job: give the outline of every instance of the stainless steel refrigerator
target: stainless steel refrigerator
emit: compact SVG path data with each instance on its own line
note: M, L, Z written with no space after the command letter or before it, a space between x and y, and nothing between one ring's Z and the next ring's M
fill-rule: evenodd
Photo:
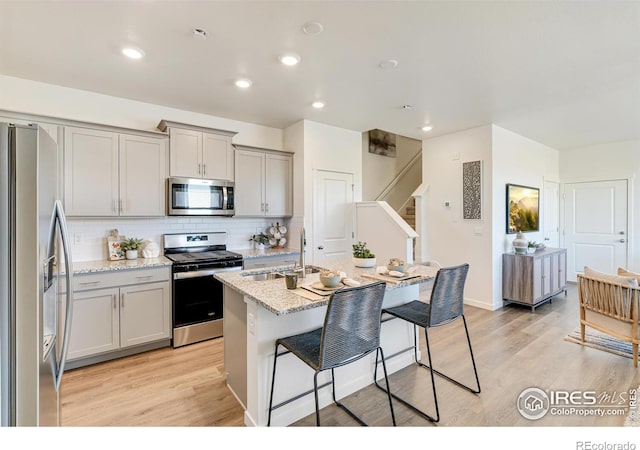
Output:
M1 426L60 426L60 388L71 328L72 286L71 256L67 229L61 202L57 198L57 145L47 133L36 125L22 126L0 123L0 413Z

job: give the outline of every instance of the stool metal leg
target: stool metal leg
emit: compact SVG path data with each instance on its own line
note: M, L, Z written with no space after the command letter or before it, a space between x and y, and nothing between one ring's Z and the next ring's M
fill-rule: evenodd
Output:
M456 380L437 370L433 369L433 372L462 388L472 393L477 394L481 392L477 370L473 353L469 334L468 329L464 315L462 315L464 326L468 344L475 377L477 385L477 388L472 388ZM431 369L431 362L428 366L421 362L417 363L424 368ZM425 335L426 333L426 327L425 329Z
M271 389L270 394L270 398L268 415L268 419L267 426L270 427L272 409L273 401L273 396L275 381L276 368L276 364L278 356L278 344L275 345L274 356L274 363L272 377Z
M319 428L320 424L319 403L318 398L318 390L317 377L319 372L317 370L314 374L314 392L315 402L316 420L316 424Z
M424 326L428 360L428 365L423 363L418 359L417 352L417 328L414 323L414 359L419 366L424 368L429 369L431 379L434 398L435 410L436 412L435 417L430 416L405 400L390 392L389 388L385 389L375 380L376 386L382 390L388 392L394 398L410 408L426 419L435 423L439 422L439 411L434 374L436 374L457 385L475 394L481 393L478 374L467 325L466 318L462 315L463 322L468 344L475 377L477 385L477 389L467 386L458 381L453 379L439 371L433 369L428 333L427 327ZM376 354L376 367L377 369L378 359Z

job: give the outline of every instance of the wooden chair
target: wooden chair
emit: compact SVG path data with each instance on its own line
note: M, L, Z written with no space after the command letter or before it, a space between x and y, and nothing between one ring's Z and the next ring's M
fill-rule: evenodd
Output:
M638 314L640 294L640 288L637 283L633 284L628 283L621 277L607 279L577 274L577 284L580 307L580 317L581 341L585 342L585 327L587 326L621 340L632 344L633 358L633 366L638 368L639 328L639 321Z

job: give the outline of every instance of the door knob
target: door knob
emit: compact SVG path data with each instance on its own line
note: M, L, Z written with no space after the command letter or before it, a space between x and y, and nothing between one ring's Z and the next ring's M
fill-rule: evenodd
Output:
M619 242L621 243L625 243L626 242L625 239L620 239Z
M626 233L623 231L621 231L617 234L623 235Z
M324 246L318 246L318 248L317 246L318 250L323 250L324 248Z

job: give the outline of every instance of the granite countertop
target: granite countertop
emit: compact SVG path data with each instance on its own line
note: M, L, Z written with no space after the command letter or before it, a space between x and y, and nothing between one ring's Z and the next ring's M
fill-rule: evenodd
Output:
M299 254L299 249L293 248L267 248L263 250L251 249L246 249L230 250L242 255L244 259L248 259L264 257L284 255L295 254Z
M283 315L327 305L329 296L319 300L310 300L295 293L295 291L286 289L284 277L271 280L253 281L243 277L243 274L253 274L277 271L281 269L290 269L290 266L278 266L266 269L216 273L214 277L226 285L246 296L251 298L267 310L277 315ZM376 268L358 268L353 265L351 258L335 261L323 265L326 269L342 271L346 276L364 284L375 282L376 280L363 277L362 274L376 274ZM428 282L435 278L437 269L429 266L415 265L415 273L422 276L404 281L397 284L387 283L387 290L397 289L411 285ZM305 278L298 280L298 285L311 283L319 280L319 273L307 274ZM308 267L320 267L316 265L308 265Z
M122 270L127 270L158 267L171 266L172 261L162 255L156 258L138 258L134 260L118 260L114 261L108 260L84 261L73 263L73 271L75 275L102 272Z

